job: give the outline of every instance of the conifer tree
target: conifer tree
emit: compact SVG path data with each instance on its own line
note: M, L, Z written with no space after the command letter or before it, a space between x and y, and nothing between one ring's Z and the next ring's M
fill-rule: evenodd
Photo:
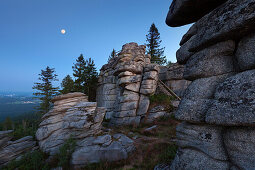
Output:
M84 81L85 83L84 76L84 72L86 64L86 63L82 54L81 54L76 61L76 62L72 68L73 68L73 76L75 77L74 86L74 90L77 92L81 92L85 93L84 88Z
M69 93L74 92L74 82L70 75L67 75L62 81L61 85L62 89L61 91L60 89L60 93L62 94L65 94Z
M75 79L74 83L74 87L75 91L84 93L89 96L88 97L89 101L95 101L96 99L96 93L98 77L98 74L95 67L94 61L90 58L86 60L84 58L82 54L81 54L79 58L76 60L76 64L73 67L74 74L73 72L73 74L76 79Z
M96 99L96 94L98 79L98 75L94 62L90 57L87 61L86 59L86 64L84 72L84 77L85 83L84 81L85 89L85 94L89 95L88 96L89 101L95 101Z
M161 44L162 40L160 38L160 34L157 28L154 23L153 23L150 28L149 32L146 36L147 45L146 43L147 49L147 54L150 54L151 56L151 63L156 63L160 65L162 65L166 64L166 57L164 55L164 49L166 48L161 48Z
M38 91L34 93L33 94L38 97L35 98L37 98L41 101L39 106L38 108L40 113L44 113L43 114L49 111L51 106L51 100L54 96L58 94L58 87L54 87L52 83L55 81L58 81L57 76L57 74L55 74L55 69L48 66L47 66L45 70L41 70L41 74L40 72L39 77L40 82L34 83L33 89L35 89Z
M118 57L116 56L118 55L116 50L114 48L112 52L111 53L111 54L108 59L108 63L112 58Z

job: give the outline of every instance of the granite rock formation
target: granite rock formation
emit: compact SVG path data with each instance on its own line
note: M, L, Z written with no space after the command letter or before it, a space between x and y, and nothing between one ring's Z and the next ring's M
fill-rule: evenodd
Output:
M97 107L97 102L88 102L86 94L76 92L58 96L53 98L54 108L44 115L37 131L36 136L39 142L39 146L42 151L51 155L52 156L58 153L60 147L64 144L67 139L72 138L78 143L72 156L71 164L76 167L84 166L90 163L94 163L102 161L116 161L127 158L129 152L133 151L134 149L133 141L124 135L122 134L111 134L103 133L102 124L105 114L105 108ZM117 156L111 155L113 152Z
M130 43L123 46L121 51L118 56L110 60L107 64L103 66L100 73L99 82L99 87L97 91L97 98L98 106L107 108L106 115L106 119L110 119L110 124L119 126L117 125L139 124L142 118L144 117L148 110L150 102L148 97L156 92L159 68L158 65L150 63L150 56L145 54L145 46L143 45L139 46L135 43Z
M10 137L10 133L12 133L11 129L10 131L0 131L0 167L7 164L11 161L19 158L23 155L34 150L38 148L37 146L36 148L36 141L34 141L32 136L28 136L15 141L11 141L12 137Z
M255 155L254 125L255 119L254 112L255 90L254 86L255 68L254 32L255 20L255 0L229 0L213 1L214 5L210 5L207 1L201 0L196 1L186 0L175 0L172 4L166 21L169 26L179 26L195 22L183 37L180 43L181 47L176 54L177 60L180 64L184 64L184 78L192 82L185 92L176 114L176 118L183 121L177 128L177 142L179 149L170 169L255 169ZM197 10L198 7L204 10Z
M105 65L101 69L99 80L99 86L97 92L97 100L98 106L107 108L106 119L110 120L110 125L119 126L133 124L138 124L143 121L147 120L151 122L161 116L165 115L163 111L155 112L155 109L151 111L149 109L150 103L149 96L155 93L164 93L170 95L158 82L159 78L162 81L179 96L182 96L190 81L183 79L184 68L185 67L176 63L168 67L150 63L150 56L145 54L145 46L139 46L135 43L130 43L124 45L118 56L112 59ZM177 107L179 103L177 100L172 103Z

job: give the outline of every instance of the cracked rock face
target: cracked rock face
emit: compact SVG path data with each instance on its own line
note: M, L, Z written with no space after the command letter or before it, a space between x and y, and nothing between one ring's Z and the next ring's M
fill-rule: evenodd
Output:
M57 96L53 99L54 105L53 109L43 116L42 121L36 133L36 136L39 142L39 146L42 151L54 155L59 152L59 148L64 144L67 139L71 138L75 139L77 145L72 155L72 159L70 163L75 168L79 168L91 163L107 162L118 161L127 158L129 153L133 151L135 148L132 140L123 134L117 134L111 135L106 133L102 134L102 124L105 114L105 108L97 107L97 103L87 101L87 97L82 93L71 93L63 95Z
M171 5L168 18L170 23L168 24L175 26L170 22L177 21L176 25L186 24L191 20L196 21L189 30L183 37L180 43L181 47L177 52L177 61L181 64L185 64L183 78L193 81L185 92L175 116L178 119L184 122L177 127L177 142L179 149L170 169L255 169L254 151L254 129L255 117L254 113L255 103L255 86L254 82L255 72L254 28L255 24L255 0L231 0L225 1L219 6L211 6L205 3L205 9L211 9L199 17L192 15L187 16L186 14L195 9L198 1L180 0L175 0Z
M11 131L0 131L0 167L7 164L11 161L16 159L20 157L28 152L30 152L38 148L37 146L36 148L36 141L34 141L32 136L28 136L15 141L11 141L11 138L9 134L13 132Z
M98 106L107 108L106 115L106 119L110 119L110 124L115 126L133 124L139 124L141 120L145 115L148 110L150 102L149 101L149 96L155 93L157 86L159 66L155 64L150 64L150 56L145 55L145 46L139 46L135 43L130 43L123 46L121 51L118 56L110 60L108 64L107 64L102 67L99 79L99 86L97 92L97 98Z
M135 148L134 149L133 141L129 138L122 134L116 134L112 135L106 134L102 136L92 137L90 137L86 138L78 143L77 149L75 151L72 155L72 158L71 163L76 167L77 167L91 163L103 162L108 161L113 162L111 161L116 161L120 160L127 159L128 155L128 153L132 152Z
M101 132L101 124L103 120L105 113L105 109L96 107L97 103L91 102L87 102L87 97L82 93L69 93L69 94L58 96L53 99L54 105L53 109L51 110L42 117L42 120L36 133L36 137L39 142L40 149L43 151L52 155L56 154L58 152L59 148L67 139L71 137L78 140L93 135L95 135Z

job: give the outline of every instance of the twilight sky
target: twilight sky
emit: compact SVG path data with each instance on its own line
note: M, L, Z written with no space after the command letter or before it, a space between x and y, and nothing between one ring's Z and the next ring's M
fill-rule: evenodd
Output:
M36 82L41 69L45 69L47 66L54 67L59 77L59 85L63 78L68 74L72 75L72 66L78 56L82 53L86 57L90 57L94 60L98 70L106 63L109 55L113 48L120 50L125 43L136 42L141 45L145 43L146 38L150 25L154 22L158 28L161 35L162 42L162 46L166 47L165 54L170 61L175 62L175 52L179 47L179 43L183 35L190 26L186 26L177 28L170 28L165 23L165 19L172 0L0 0L0 91L32 91L33 82ZM61 29L66 29L66 34L61 34Z

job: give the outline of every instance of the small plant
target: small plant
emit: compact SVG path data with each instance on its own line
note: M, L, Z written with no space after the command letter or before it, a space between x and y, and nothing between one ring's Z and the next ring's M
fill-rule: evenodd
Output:
M64 145L60 147L59 152L56 156L57 156L58 162L58 166L65 167L69 167L69 163L71 158L71 156L75 149L76 145L76 141L71 137L64 143Z
M7 164L7 166L2 169L5 170L13 170L18 168L20 170L35 170L39 169L44 170L48 170L50 169L48 164L44 162L47 156L43 152L39 151L34 151L26 154L20 159L18 160L14 160Z
M175 145L170 145L165 149L166 150L162 152L159 156L159 162L164 163L169 163L169 160L173 160L176 154L177 150L177 146Z
M174 100L174 97L166 95L167 94L155 94L151 96L150 97L150 105L153 106L160 105L164 106L166 111L168 112L172 112L174 109L174 107L173 107L171 102Z

